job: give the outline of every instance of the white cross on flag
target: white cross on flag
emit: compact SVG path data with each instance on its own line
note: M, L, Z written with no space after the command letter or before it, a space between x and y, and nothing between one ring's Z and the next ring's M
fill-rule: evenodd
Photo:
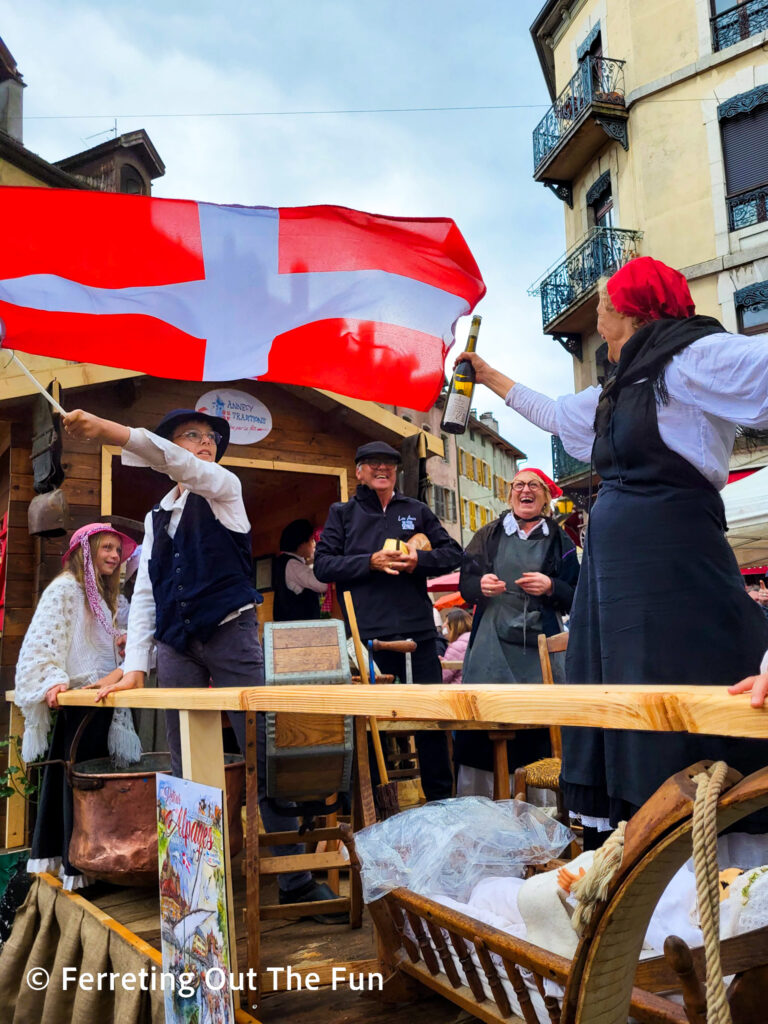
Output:
M442 386L444 361L459 316L469 313L486 291L478 267L456 224L449 218L401 218L373 215L335 206L287 208L241 207L83 191L5 187L0 188L0 215L5 243L0 253L0 316L6 323L6 347L29 353L137 370L155 376L192 380L219 381L252 378L323 388L349 396L426 409L433 404Z

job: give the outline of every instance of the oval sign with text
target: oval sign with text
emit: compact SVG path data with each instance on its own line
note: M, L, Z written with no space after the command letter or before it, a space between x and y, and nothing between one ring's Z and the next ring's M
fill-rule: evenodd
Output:
M240 445L248 445L257 443L266 437L272 429L272 420L271 415L265 404L246 392L232 389L217 389L206 393L198 399L195 407L197 411L220 417L228 421L231 433L230 443Z

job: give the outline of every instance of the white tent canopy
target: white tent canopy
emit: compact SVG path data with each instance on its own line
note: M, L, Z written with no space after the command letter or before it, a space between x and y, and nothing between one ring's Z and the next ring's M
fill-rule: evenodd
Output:
M768 466L750 475L727 485L722 492L729 530L726 536L736 555L740 567L764 565L768 564Z

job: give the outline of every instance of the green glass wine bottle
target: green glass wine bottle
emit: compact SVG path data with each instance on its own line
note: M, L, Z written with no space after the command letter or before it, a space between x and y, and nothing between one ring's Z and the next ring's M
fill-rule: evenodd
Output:
M462 359L455 367L448 389L441 425L441 429L449 433L458 434L465 432L469 418L475 383L475 373L471 362ZM482 317L473 316L465 352L476 352L477 339Z

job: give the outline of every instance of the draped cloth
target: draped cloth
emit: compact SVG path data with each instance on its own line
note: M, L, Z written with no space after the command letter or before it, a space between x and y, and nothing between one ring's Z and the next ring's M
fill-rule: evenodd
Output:
M25 902L18 910L11 935L0 953L0 1002L4 1024L90 1024L96 1021L118 1021L122 1024L165 1024L163 997L158 977L156 992L139 990L138 978L133 993L118 983L86 991L69 981L67 991L62 988L63 967L76 967L79 975L106 972L139 974L142 969L149 973L155 964L149 955L134 947L120 934L103 923L87 909L89 905L80 897L66 893L48 876L39 876L35 880ZM44 968L52 979L45 990L36 991L27 984L26 975L34 968Z

